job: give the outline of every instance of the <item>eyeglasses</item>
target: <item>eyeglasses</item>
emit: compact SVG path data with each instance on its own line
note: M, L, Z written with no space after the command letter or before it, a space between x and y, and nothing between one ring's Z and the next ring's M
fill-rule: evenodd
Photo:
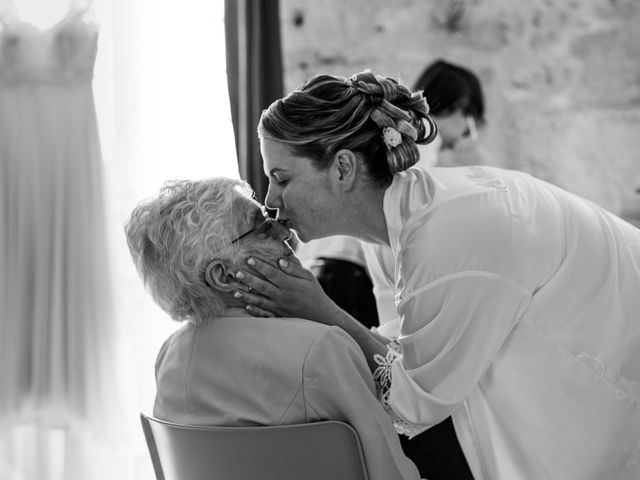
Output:
M231 241L230 244L235 244L239 242L244 238L252 234L257 233L255 234L265 233L271 230L272 226L272 222L275 221L269 217L266 217L264 221L259 223L248 231L239 236Z
M269 217L265 207L261 207L261 212L264 217L264 221L262 221L246 232L240 235L225 245L228 246L236 244L243 239L252 234L262 235L265 234L276 236L273 233L274 225L279 224L288 232L286 238L281 238L282 242L288 245L293 236L293 231L280 222ZM208 269L211 264L216 260L214 259L209 262L205 268L204 273ZM205 282L209 285L209 281L205 278Z
M261 210L265 220L259 223L249 230L231 241L229 244L231 245L236 244L246 237L252 234L263 234L267 233L270 234L273 228L274 223L279 223L270 217L264 207L262 207ZM289 240L292 234L291 232L288 238Z

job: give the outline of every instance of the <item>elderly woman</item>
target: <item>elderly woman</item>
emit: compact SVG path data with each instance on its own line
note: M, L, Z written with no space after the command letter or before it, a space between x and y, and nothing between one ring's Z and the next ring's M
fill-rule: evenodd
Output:
M373 379L359 346L342 329L295 318L256 318L249 316L233 292L248 289L240 280L239 266L252 254L271 262L283 257L297 263L287 242L292 235L289 229L266 216L245 182L224 178L175 182L165 186L158 197L144 202L135 208L125 228L130 251L139 273L156 302L174 319L186 323L163 344L156 365L157 392L153 415L165 420L188 424L229 426L293 424L327 419L342 420L353 426L360 436L369 476L372 480L418 479L417 469L403 454L392 424L377 401Z

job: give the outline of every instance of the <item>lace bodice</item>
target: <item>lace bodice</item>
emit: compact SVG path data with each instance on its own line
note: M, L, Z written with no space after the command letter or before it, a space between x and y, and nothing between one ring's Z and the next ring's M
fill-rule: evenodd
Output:
M97 51L98 28L96 24L88 19L85 10L72 9L65 17L51 27L44 29L15 17L7 15L0 19L0 84L58 83L73 80L91 80Z

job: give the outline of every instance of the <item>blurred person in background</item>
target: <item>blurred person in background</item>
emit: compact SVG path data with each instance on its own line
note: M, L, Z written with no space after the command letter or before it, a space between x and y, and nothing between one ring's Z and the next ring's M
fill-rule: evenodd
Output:
M486 163L485 154L479 147L479 130L485 123L485 104L481 83L477 75L463 66L439 59L426 67L414 84L414 89L423 91L430 108L430 113L438 128L438 135L432 143L419 146L421 158L417 166L456 166Z

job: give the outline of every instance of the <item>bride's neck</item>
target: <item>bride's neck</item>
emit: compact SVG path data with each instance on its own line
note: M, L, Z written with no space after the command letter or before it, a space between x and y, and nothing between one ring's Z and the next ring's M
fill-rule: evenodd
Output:
M367 186L369 187L356 189L349 197L344 207L342 218L344 219L342 227L347 235L356 237L370 243L389 245L389 240L384 213L384 197L387 187Z

